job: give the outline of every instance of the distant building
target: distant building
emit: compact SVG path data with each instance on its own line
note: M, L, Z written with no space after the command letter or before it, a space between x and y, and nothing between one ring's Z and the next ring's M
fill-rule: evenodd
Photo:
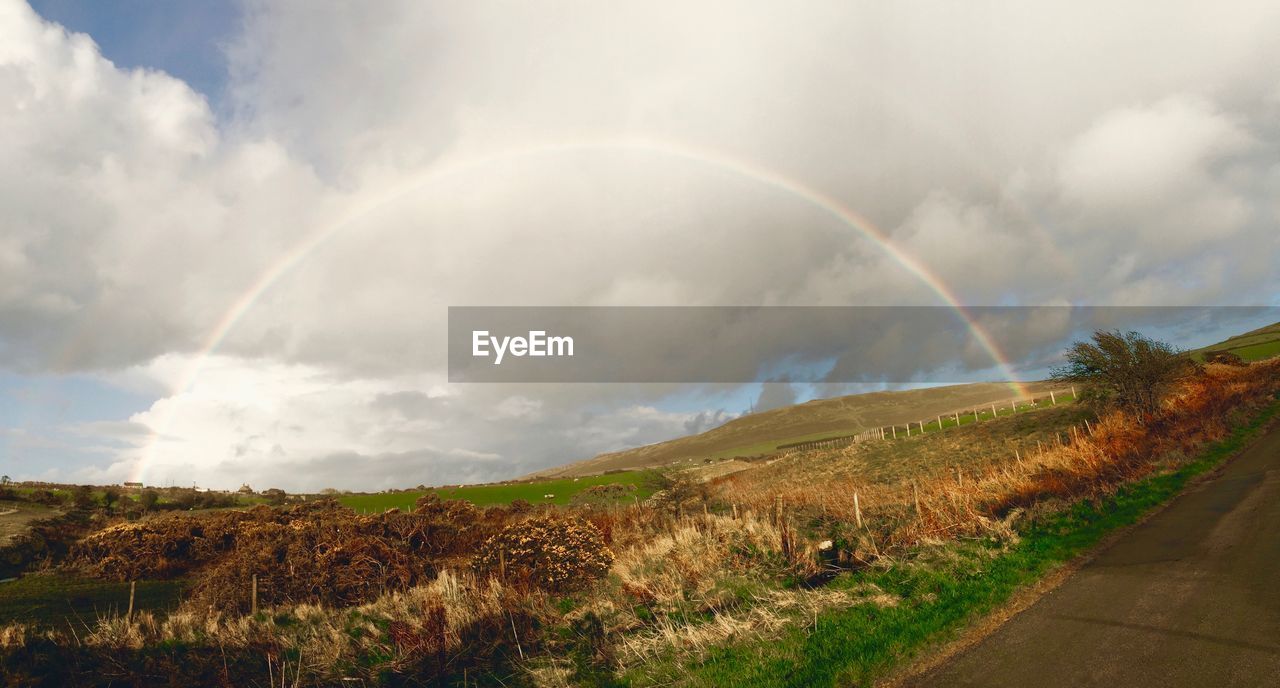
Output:
M122 487L129 489L143 489L145 485L141 482L123 482Z
M249 495L254 494L253 489L247 484L242 484L238 491L239 494Z

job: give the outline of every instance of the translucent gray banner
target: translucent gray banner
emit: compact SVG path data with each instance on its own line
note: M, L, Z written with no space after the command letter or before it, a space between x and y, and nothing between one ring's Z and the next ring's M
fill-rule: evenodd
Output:
M1059 362L1068 344L1099 329L1134 330L1184 348L1194 348L1280 320L1280 308L1263 306L1091 307L1066 306L953 308L926 307L449 307L448 370L450 382L741 383L776 381L884 383L957 382L983 372L987 379L1038 379Z

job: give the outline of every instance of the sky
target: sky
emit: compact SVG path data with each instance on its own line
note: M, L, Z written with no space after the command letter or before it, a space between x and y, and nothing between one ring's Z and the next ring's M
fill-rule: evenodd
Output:
M96 2L0 0L0 380L0 471L17 479L186 485L369 489L498 479L711 427L743 412L845 390L798 385L467 385L447 382L444 327L448 305L934 305L941 287L965 305L1276 305L1280 280L1280 7L1273 2L960 3L550 2ZM975 364L975 380L997 374Z

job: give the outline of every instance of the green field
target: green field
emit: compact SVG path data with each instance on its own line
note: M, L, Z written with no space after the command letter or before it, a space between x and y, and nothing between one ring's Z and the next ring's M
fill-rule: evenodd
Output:
M90 624L100 616L121 614L128 610L129 583L83 579L56 575L27 575L11 582L0 583L0 625L15 622L42 627L65 627L68 623L79 628L82 621ZM138 581L134 611L168 612L177 605L184 587L182 581Z
M1213 345L1201 348L1191 352L1192 358L1202 361L1206 353L1210 351L1226 351L1236 354L1246 361L1256 361L1280 355L1280 322L1233 337Z
M1280 355L1280 338L1274 341L1256 344L1242 347L1231 350L1243 359L1247 361L1255 361Z
M338 498L343 505L361 512L376 513L395 508L410 510L417 499L427 493L436 493L443 499L459 499L469 501L478 506L506 505L517 499L522 499L534 504L568 505L575 495L593 486L613 484L633 485L636 489L627 493L627 499L644 500L652 494L652 489L645 486L645 472L630 471L614 474L583 477L577 480L570 478L518 483L478 485L405 492L343 495ZM545 498L549 494L553 494L554 498Z

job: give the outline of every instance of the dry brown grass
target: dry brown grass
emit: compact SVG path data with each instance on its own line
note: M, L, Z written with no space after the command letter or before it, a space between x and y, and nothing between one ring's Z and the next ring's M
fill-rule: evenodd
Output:
M1202 445L1227 435L1233 411L1265 402L1280 384L1280 363L1274 361L1243 367L1210 365L1167 401L1163 416L1143 426L1125 414L1112 411L1097 419L1081 407L1056 408L891 442L871 442L827 452L806 452L712 482L716 498L753 510L779 506L794 519L846 525L857 520L853 496L856 492L864 525L859 538L872 540L865 549L877 556L901 552L929 538L951 538L1008 529L1005 518L1046 502L1094 497L1112 493L1119 485L1144 476ZM867 551L849 552L851 559L866 562Z

